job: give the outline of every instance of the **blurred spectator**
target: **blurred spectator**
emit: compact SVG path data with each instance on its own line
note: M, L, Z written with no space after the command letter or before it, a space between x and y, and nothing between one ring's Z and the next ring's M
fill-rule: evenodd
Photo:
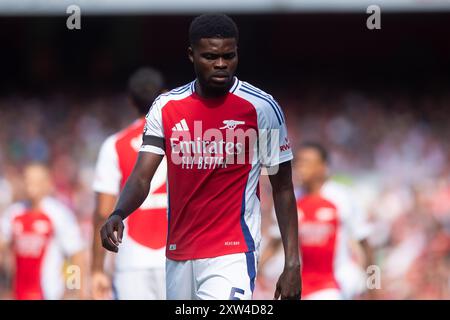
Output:
M77 289L75 297L82 297L84 267L82 250L83 246L81 237L75 217L61 202L51 196L52 190L51 178L48 170L44 165L35 163L25 166L23 177L26 194L26 201L17 202L7 208L0 221L0 251L2 251L3 262L11 271L13 281L13 298L18 299L34 300L39 299L60 299L66 296L66 289ZM70 288L66 286L69 282L64 281L63 266L65 258L75 265L68 272L74 275L66 280L71 281Z

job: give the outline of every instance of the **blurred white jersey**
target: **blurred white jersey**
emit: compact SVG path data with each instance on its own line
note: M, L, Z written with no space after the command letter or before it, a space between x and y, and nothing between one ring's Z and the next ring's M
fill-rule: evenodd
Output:
M14 204L6 210L1 221L1 237L11 244L15 263L15 272L13 283L15 299L62 299L64 292L63 263L65 259L82 250L84 246L78 224L73 213L59 201L48 196L40 202L39 208L33 209L23 203Z
M123 240L115 257L115 270L119 272L139 269L158 268L165 269L165 248L167 233L167 203L166 180L166 162L164 158L151 181L150 193L140 208L134 212L124 221L125 229ZM143 118L137 120L130 126L106 139L101 148L96 167L96 173L93 187L94 191L118 196L133 168L142 142L142 136L145 120Z

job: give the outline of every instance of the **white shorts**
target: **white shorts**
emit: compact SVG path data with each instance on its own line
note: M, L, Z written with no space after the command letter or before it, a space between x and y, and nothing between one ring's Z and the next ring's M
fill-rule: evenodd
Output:
M324 289L309 294L303 297L302 296L302 300L342 300L343 298L341 292L337 289Z
M119 271L114 273L113 282L113 290L114 298L120 300L165 300L165 270L162 268L153 268L150 269Z
M256 258L254 252L225 255L219 257L182 261L166 260L166 277L167 299L172 300L248 300L252 299L256 276Z

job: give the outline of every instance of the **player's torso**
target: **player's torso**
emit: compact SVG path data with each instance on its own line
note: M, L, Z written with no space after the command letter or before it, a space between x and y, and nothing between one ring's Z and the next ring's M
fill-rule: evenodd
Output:
M334 274L335 261L339 229L340 227L340 219L338 207L331 201L319 193L314 195L307 195L298 199L297 203L299 222L299 239L302 255L302 271L304 286L304 293L307 294L310 292L325 288L335 288L337 285Z
M54 227L51 220L45 213L40 210L33 210L24 208L23 212L15 217L12 222L12 241L13 251L15 258L15 273L14 286L17 299L41 299L45 298L42 286L42 274L49 248L53 239Z
M170 207L170 219L168 256L174 259L185 259L218 256L230 253L243 252L248 250L242 218L245 202L244 195L252 166L251 161L257 136L257 112L250 102L230 93L222 99L204 100L194 93L183 99L170 101L162 109L162 118L168 167Z
M118 270L134 268L163 267L165 259L164 253L167 235L167 207L166 174L167 172L165 158L155 173L151 183L150 193L142 205L125 220L126 230L121 248L116 260L116 267ZM142 136L145 119L140 119L118 134L115 147L118 158L118 164L122 179L120 188L122 189L132 171L136 161L139 149L142 143Z

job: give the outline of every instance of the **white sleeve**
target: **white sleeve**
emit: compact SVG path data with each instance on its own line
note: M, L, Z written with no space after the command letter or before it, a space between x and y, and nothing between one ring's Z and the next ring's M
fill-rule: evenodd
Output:
M272 167L282 163L293 159L290 143L288 138L287 129L283 112L276 101L269 96L270 100L268 100L267 105L263 108L261 110L258 120L258 128L259 135L258 139L259 149L259 158L262 165L266 167Z
M16 215L17 216L23 209L23 205L21 204L13 204L4 211L0 219L0 239L5 242L9 243L11 241L12 237L12 223Z
M106 139L104 143L102 144L97 161L95 172L95 176L93 184L93 189L95 192L104 193L115 195L118 195L120 191L120 186L122 175L120 170L118 161L118 157L115 146L116 138L116 134Z
M81 231L77 220L73 212L60 202L52 199L45 202L45 210L50 216L55 226L55 237L58 244L62 249L65 256L69 257L84 249L84 242L81 235Z
M146 117L146 123L144 128L143 137L143 143L139 151L145 152L149 152L154 153L161 155L165 155L164 138L164 134L162 122L162 114L161 95L154 101Z
M362 208L362 207L350 192L348 196L349 205L348 203L349 213L347 219L348 229L351 237L356 240L360 241L368 238L371 232L371 224L367 221L367 217L366 212Z

